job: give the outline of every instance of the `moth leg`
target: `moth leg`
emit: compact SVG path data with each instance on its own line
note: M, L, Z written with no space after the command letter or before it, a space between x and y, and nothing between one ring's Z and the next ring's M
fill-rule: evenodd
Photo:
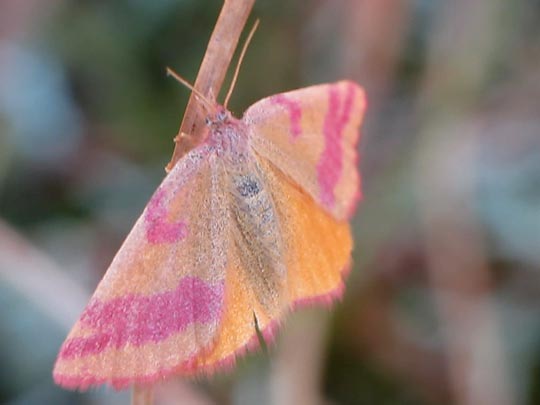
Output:
M253 313L254 327L260 348L266 354L270 353L269 352L267 344L263 334L260 328L258 319L256 314L254 310Z

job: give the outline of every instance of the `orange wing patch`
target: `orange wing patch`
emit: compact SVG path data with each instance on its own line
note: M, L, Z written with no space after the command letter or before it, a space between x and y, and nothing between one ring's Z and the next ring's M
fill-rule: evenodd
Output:
M282 233L286 241L286 254L284 258L287 270L286 294L280 312L270 315L257 303L256 290L251 289L245 279L245 273L237 263L227 268L225 308L222 327L214 347L194 361L192 371L185 374L211 373L219 368L232 366L238 356L250 349L256 348L258 344L253 315L257 317L258 325L267 341L272 341L276 328L282 320L287 311L300 306L319 303L328 304L341 297L344 287L343 278L349 268L352 243L350 228L346 221L338 221L318 206L310 196L303 192L270 163L261 159L260 163L275 201Z
M263 162L267 167L268 179L272 187L274 197L282 226L282 232L287 242L287 251L285 259L287 267L287 279L288 301L290 307L319 302L330 302L335 298L340 297L343 290L343 277L349 269L352 249L352 236L348 222L337 220L319 206L312 198L289 180L269 162Z

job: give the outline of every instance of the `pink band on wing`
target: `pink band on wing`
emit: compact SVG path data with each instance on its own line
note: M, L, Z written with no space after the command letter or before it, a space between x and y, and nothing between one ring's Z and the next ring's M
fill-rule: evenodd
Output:
M325 144L320 160L317 166L318 180L320 188L320 193L321 202L326 206L330 208L334 206L335 202L334 190L341 176L343 167L343 157L342 136L346 125L349 121L353 105L355 89L353 84L349 83L346 89L345 100L340 99L340 92L338 86L330 86L328 90L329 97L328 108L325 118L323 129Z
M161 188L156 191L156 192L148 204L145 215L146 229L146 235L149 242L154 244L165 243L172 243L184 239L187 235L187 225L181 221L173 223L167 222L167 210L163 203L165 196L165 190Z
M116 298L105 302L98 300L92 301L82 314L80 321L83 326L99 330L96 334L86 337L73 338L66 341L60 351L59 358L66 359L100 353L106 349L111 348L118 349L129 343L135 346L139 346L149 342L159 342L176 333L181 332L196 322L204 324L218 320L221 312L223 297L223 285L213 286L196 277L184 277L175 290L146 296L139 296L133 295Z
M291 134L294 140L301 135L302 131L301 124L302 110L301 106L299 102L288 98L283 94L279 94L272 97L272 102L284 106L288 110L290 121L290 126Z

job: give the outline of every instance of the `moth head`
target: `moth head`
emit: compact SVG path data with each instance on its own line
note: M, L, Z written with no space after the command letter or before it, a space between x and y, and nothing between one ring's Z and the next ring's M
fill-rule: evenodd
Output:
M216 108L215 113L207 116L205 120L207 126L212 127L219 126L223 124L226 124L230 119L230 113L224 107L220 106Z

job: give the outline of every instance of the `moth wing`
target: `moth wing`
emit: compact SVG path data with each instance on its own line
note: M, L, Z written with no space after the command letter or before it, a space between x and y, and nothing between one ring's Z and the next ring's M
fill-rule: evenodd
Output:
M260 294L265 294L264 290L258 289L254 283L246 282L245 276L246 272L238 261L231 261L226 273L225 306L222 323L216 342L210 351L202 353L194 361L194 370L211 373L217 369L233 365L238 356L257 346L259 341L255 327L259 328L265 340L272 340L275 332L288 310L304 305L320 303L328 305L341 296L344 288L343 278L349 267L352 248L352 239L349 224L345 221L336 220L332 215L320 207L311 197L295 184L271 163L262 158L258 160L265 186L272 197L283 244L282 264L286 271L285 281L281 286L282 290L276 292L283 303L272 312L261 306Z
M109 383L118 388L134 383L150 382L174 372L189 368L193 358L212 345L219 328L224 304L225 256L223 233L227 216L223 214L224 203L219 171L205 146L192 151L175 166L157 190L120 249L83 313L62 346L53 373L56 383L66 387L84 389L91 385Z
M299 185L337 219L344 219L351 216L360 197L360 177L357 167L357 152L356 147L359 136L359 127L362 121L365 107L365 99L363 90L353 82L342 81L337 83L319 85L279 94L258 101L249 108L244 115L243 120L250 132L250 142L259 155L265 157Z

